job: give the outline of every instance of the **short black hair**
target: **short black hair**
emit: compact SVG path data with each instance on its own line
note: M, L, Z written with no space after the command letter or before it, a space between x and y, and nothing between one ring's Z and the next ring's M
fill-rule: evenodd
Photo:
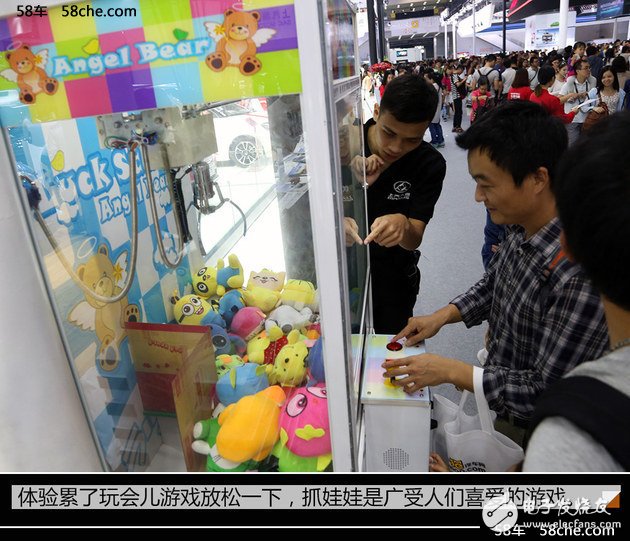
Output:
M628 71L628 64L626 60L623 56L617 56L612 60L611 65L614 69L615 69L616 73L622 73L626 71Z
M559 165L554 189L559 213L570 252L582 266L597 289L611 301L625 310L630 310L630 282L628 278L630 266L630 188L630 156L627 145L627 135L630 131L630 112L623 111L604 119L581 137L564 156Z
M544 167L548 170L552 185L556 167L569 142L566 130L560 119L550 116L539 104L520 100L510 100L486 113L467 130L456 138L456 143L460 148L470 151L476 149L487 152L492 162L512 175L515 186L521 186L526 176L537 171L539 167Z
M388 84L381 100L380 109L381 113L386 112L392 114L397 121L405 123L419 123L433 119L438 103L438 93L421 75L407 74L396 78Z

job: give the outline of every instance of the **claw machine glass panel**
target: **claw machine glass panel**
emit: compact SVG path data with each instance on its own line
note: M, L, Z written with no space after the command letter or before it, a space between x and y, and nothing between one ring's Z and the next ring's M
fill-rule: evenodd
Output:
M46 17L8 17L0 21L0 117L13 173L41 273L67 358L104 469L112 471L314 471L355 469L358 376L366 317L367 249L346 239L365 234L365 200L362 179L350 166L362 149L353 35L347 26L354 16L346 3L273 1L127 0L116 4L126 9L120 16L71 18L62 7L50 7ZM319 35L337 27L347 33L326 43L334 56L324 56ZM109 9L112 2L94 0L91 7ZM319 69L319 65L332 68L335 81Z

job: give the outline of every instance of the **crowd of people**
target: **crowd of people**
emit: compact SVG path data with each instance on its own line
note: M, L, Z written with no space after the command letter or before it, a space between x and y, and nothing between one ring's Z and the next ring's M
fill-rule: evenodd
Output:
M564 51L489 55L482 59L434 60L401 66L380 76L366 72L377 101L364 128L370 231L363 243L371 245L373 307L376 333L395 334L394 340L406 339L408 346L436 335L446 324L464 322L467 328L488 321L483 370L483 392L491 409L497 413L496 429L527 449L524 470L627 470L630 466L630 440L616 436L617 428L630 435L627 413L630 403L630 283L625 276L630 260L630 153L629 71L630 41L598 46L578 43ZM411 317L419 286L419 274L413 272L424 233L439 198L448 165L438 150L445 145L441 121L452 113L456 144L468 153L468 170L476 183L475 200L485 205L488 219L484 255L485 274L476 284L431 315ZM383 368L407 393L446 382L473 392L473 365L432 352L384 362ZM432 456L434 472L448 469L440 456ZM464 105L470 106L471 126L462 129ZM613 416L614 422L601 423L600 418ZM422 140L428 128L432 143Z

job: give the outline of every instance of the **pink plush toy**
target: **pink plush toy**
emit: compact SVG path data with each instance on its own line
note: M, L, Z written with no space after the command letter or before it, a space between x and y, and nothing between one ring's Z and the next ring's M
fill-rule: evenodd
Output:
M331 446L328 407L325 386L319 384L311 387L301 387L294 390L288 397L282 409L280 420L280 428L285 432L287 437L286 447L293 453L302 457L313 457L331 453Z
M255 307L243 307L235 315L231 324L231 332L238 335L246 341L250 340L263 330L266 316L263 311Z

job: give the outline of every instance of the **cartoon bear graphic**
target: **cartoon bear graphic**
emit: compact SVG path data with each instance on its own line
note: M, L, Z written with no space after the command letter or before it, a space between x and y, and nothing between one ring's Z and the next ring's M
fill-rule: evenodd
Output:
M248 12L229 9L224 12L224 20L223 25L206 21L205 26L208 33L216 42L216 51L206 56L206 63L210 69L216 72L221 72L229 66L238 66L242 74L248 76L253 75L262 69L262 64L256 55L257 48L268 41L277 31L266 28L258 28L261 16L259 12L255 11Z
M99 343L97 361L101 369L106 372L111 372L117 368L120 357L118 352L120 343L127 336L123 325L129 321L140 321L140 312L137 306L133 304L128 304L126 296L116 302L111 303L101 302L86 293L85 300L76 305L71 311L68 317L68 321L82 329L95 331ZM115 266L110 260L107 246L103 244L98 247L97 252L86 263L79 266L76 271L79 278L88 288L98 295L106 297L113 297L121 292L121 288L117 285L121 278L123 270L119 266L120 257Z
M57 91L59 83L57 79L48 76L44 68L47 62L48 56L48 51L44 49L35 54L33 53L28 45L24 45L16 50L11 52L7 52L5 56L10 65L10 69L3 70L0 74L6 79L17 84L20 92L19 97L20 101L27 105L35 103L37 94L44 93L48 95L52 95Z

